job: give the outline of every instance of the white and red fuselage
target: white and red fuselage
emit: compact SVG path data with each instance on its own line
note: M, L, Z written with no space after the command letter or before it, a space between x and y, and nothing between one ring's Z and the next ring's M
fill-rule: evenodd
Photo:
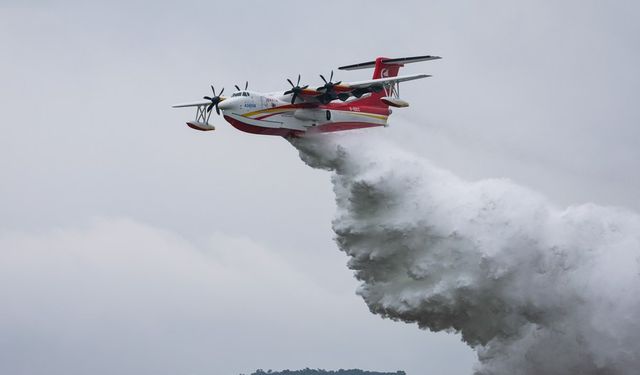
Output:
M186 123L191 128L204 131L216 129L208 121L211 110L215 107L217 112L234 127L247 133L291 137L298 137L308 133L321 133L384 126L388 125L388 118L392 112L390 107L407 107L408 103L399 98L399 83L429 76L424 74L405 76L398 76L399 69L407 63L439 59L439 57L429 55L392 59L381 57L369 62L340 67L344 70L374 68L373 76L371 80L350 83L332 82L333 72L329 81L325 81L325 86L314 88L294 86L291 80L292 89L285 91L265 93L239 89L229 97L216 96L213 88L214 97L205 97L210 102L199 102L176 105L173 107L197 107L196 119Z
M343 102L333 102L323 105L304 103L290 104L291 96L280 93L265 94L248 91L241 91L234 94L220 103L219 107L226 121L239 130L254 134L288 136L299 136L308 132L328 132L382 126L387 125L387 119L391 112L387 105L379 106L367 105L368 101L364 98ZM361 100L366 103L360 104Z

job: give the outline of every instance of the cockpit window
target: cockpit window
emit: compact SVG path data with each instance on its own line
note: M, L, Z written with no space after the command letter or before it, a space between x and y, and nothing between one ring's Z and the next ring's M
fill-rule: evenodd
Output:
M245 96L250 96L249 93L245 92L243 92L242 95Z
M235 92L237 93L233 93L232 96L233 97L241 96L242 93L240 92Z
M232 97L236 97L241 96L249 97L251 95L247 92L236 92L232 94Z

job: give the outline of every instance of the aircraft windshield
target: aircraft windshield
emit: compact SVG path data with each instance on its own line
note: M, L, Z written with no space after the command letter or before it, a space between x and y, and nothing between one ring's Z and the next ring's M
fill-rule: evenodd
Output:
M232 94L232 97L236 97L241 96L249 97L251 95L247 92L236 92Z

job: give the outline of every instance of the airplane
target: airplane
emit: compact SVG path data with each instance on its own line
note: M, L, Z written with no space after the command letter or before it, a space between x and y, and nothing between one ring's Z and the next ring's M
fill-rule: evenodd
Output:
M204 101L173 105L173 108L196 107L196 119L186 123L190 128L202 131L210 131L215 129L215 125L208 123L213 109L235 128L248 133L289 137L300 137L306 134L331 132L383 126L388 126L388 118L393 111L388 107L402 108L410 105L400 98L399 83L429 77L425 74L398 76L399 69L406 64L439 59L439 56L420 56L397 58L378 57L373 61L338 67L345 71L374 68L372 80L353 82L333 81L333 70L328 79L320 75L324 85L314 88L307 85L301 86L299 74L295 85L291 79L286 80L292 86L288 90L268 93L248 91L248 81L242 89L235 84L236 91L230 96L223 96L224 87L218 94L212 84L212 96L203 96Z

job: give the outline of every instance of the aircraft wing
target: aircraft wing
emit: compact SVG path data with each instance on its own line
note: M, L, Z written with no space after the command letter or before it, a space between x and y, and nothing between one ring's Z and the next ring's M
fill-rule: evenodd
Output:
M375 86L381 86L385 84L396 83L431 77L430 75L422 74L416 74L414 75L409 75L392 77L375 79L368 80L349 83L344 83L336 87L336 91L338 91L338 88L342 86L346 86L350 91L357 88L367 88Z
M338 94L347 94L351 97L354 90L365 90L373 88L374 89L382 89L383 86L403 82L430 77L430 75L422 74L417 74L413 75L409 75L383 78L374 79L362 81L342 83L333 87L333 90ZM317 101L317 98L325 94L326 92L311 88L305 88L299 95L304 101L311 102Z
M172 108L194 107L209 106L212 102L209 100L202 100L200 101L187 103L183 103L172 105ZM228 98L221 96L220 97L220 102L224 101L224 100Z
M198 102L184 103L172 105L173 108L194 107L206 106L212 103L210 102L212 101L200 101Z

